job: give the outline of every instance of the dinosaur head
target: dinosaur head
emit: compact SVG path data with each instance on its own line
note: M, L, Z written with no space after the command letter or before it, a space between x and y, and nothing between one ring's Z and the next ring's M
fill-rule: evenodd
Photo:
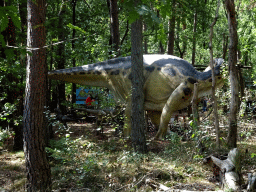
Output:
M212 71L210 66L209 66L200 74L199 83L199 92L198 96L201 97L205 95L211 94L212 84ZM224 61L224 60L220 58L216 58L214 63L215 63L214 67L215 83L215 88L219 88L223 86L224 82L221 72L222 72L222 65Z

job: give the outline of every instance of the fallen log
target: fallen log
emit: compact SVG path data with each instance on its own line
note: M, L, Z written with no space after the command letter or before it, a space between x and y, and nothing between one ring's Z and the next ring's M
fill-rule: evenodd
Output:
M154 190L161 191L167 191L172 189L162 184L157 182L152 179L148 178L150 179L146 179L146 184L147 184L153 188Z
M250 192L255 191L256 191L256 173L251 174L250 172L248 175L248 182L247 191L252 191Z
M233 148L228 154L228 155L227 159L222 160L217 158L213 156L208 156L210 157L205 158L204 163L213 163L213 166L217 166L217 171L219 171L219 177L222 184L222 188L225 190L227 189L231 189L234 191L238 191L240 188L242 181L241 171L240 158L239 152L237 148Z
M122 108L120 106L116 106L115 109L96 109L80 108L73 109L76 110L83 111L94 114L94 115L103 116L109 115L113 118L115 117L121 112Z
M159 192L164 192L162 191L167 192L196 192L194 191L187 190L177 189L173 189L166 186L160 183L159 183L152 179L149 178L145 180L145 183L153 188L154 191ZM223 192L223 190L217 190L219 191L214 191L217 192ZM202 191L196 191L199 192L204 192ZM212 191L207 191L210 192L214 192Z

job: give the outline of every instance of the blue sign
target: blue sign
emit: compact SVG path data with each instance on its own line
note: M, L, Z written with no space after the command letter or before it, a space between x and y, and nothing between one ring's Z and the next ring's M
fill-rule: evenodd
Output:
M84 104L84 105L86 104L86 100L89 94L93 92L93 91L89 89L85 89L79 88L80 89L76 89L76 104ZM98 101L94 101L93 103L97 105L98 103Z

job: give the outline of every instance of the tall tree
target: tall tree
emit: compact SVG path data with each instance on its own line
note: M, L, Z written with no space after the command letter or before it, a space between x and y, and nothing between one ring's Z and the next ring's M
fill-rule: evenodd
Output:
M76 23L76 0L72 0L73 18L72 16L73 24L75 27ZM72 103L73 105L76 101L76 84L74 83L72 83ZM76 59L73 55L72 64L73 62L73 67L77 66L76 65ZM75 51L75 43L73 39L72 44L72 49L74 53ZM75 29L73 29L72 37L74 40L75 36Z
M143 87L144 83L143 68L143 61L142 30L142 20L143 19L139 18L134 22L132 23L131 28L131 59L132 81L132 108L131 117L132 131L131 135L133 148L137 151L141 153L146 153L147 150L146 145L145 131L144 108L144 100ZM135 1L134 4L138 4L138 1Z
M183 31L186 30L186 22L185 18L181 18L177 20L177 32L178 30L177 35L175 41L176 46L179 52L179 57L182 58L183 58L186 51L187 45L187 39L186 35L184 39L184 37L182 38L185 40L181 41L179 33L181 31L180 26L181 25L180 22L181 24L180 20L183 20L182 23L183 21L182 25L182 29ZM182 49L179 44L182 43Z
M114 51L118 52L120 41L119 24L118 13L118 9L117 0L109 0L110 19L111 29L111 43L114 49Z
M27 0L28 13L27 20L28 20L27 39L27 46L30 50L30 54L27 55L27 69L26 80L25 99L23 119L24 133L24 149L26 166L27 180L27 191L35 192L40 191L40 192L51 191L51 174L45 150L45 143L44 139L46 127L44 111L45 111L46 100L47 72L47 66L45 60L45 43L46 36L45 29L45 17L46 5L45 0Z
M17 121L19 117L22 117L23 109L23 79L17 71L23 67L17 66L17 60L20 60L19 55L20 52L16 49L6 47L6 45L12 47L18 45L17 37L18 32L17 27L20 28L20 22L16 22L19 20L18 14L17 16L10 14L12 11L17 12L17 6L13 5L11 1L0 1L1 15L2 16L1 20L0 39L3 38L0 44L0 62L1 73L0 76L0 97L2 98L0 102L0 111L2 111L2 107L7 105L11 105L17 109L10 111L10 115L6 115L7 119L1 118L0 122L0 126L4 129L11 128L15 133L13 150L21 150L23 142L22 135L22 123L16 124L15 121ZM4 70L2 70L1 65L2 65Z
M217 100L215 94L215 89L216 81L214 71L213 54L212 40L213 36L213 28L217 21L218 17L218 13L220 5L220 0L218 0L218 7L217 5L216 15L211 25L210 26L210 34L209 38L210 42L209 41L210 57L210 65L212 72L212 97L214 112L215 122L216 140L216 144L217 148L220 148L220 142L219 137L220 139L219 128L219 121L217 107Z
M66 8L66 4L62 3L59 14L58 33L59 33L58 36L59 40L63 41L65 38L66 33L64 27L64 16ZM65 84L64 82L60 82L57 86L58 96L58 107L60 108L61 112L65 114L66 112L66 108L64 105L60 104L65 101ZM66 44L62 43L60 44L59 44L57 53L58 57L58 69L64 69L65 67L65 45Z
M193 42L192 53L192 65L196 64L195 63L196 46L196 40L197 24L197 16L198 12L196 7L195 9L194 16L193 31L193 39L192 44Z
M173 0L172 8L172 12L171 19L169 21L169 29L168 44L168 54L173 55L174 53L174 45L175 35L174 37L175 33L175 6L176 0Z
M144 53L147 54L148 54L148 39L145 35L144 37ZM147 30L147 25L144 21L143 23L143 32L146 32Z
M237 139L237 115L239 99L239 94L238 75L236 66L237 62L237 51L238 41L237 28L236 13L234 0L225 0L225 2L224 2L228 17L229 32L230 36L229 49L229 54L228 58L229 66L229 71L231 87L231 92L230 113L229 121L228 140L228 146L231 148L235 148L237 144L236 145Z

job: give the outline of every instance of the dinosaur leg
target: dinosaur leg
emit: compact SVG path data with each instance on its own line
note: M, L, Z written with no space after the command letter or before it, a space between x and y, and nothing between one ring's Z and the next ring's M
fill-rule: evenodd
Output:
M124 132L124 136L125 138L130 137L131 133L131 101L128 101L127 104L125 111L124 127L123 132Z
M148 111L148 114L147 112L149 119L150 117L150 119L152 123L156 128L158 131L160 123L161 111Z
M166 133L168 125L169 122L173 112L176 111L189 103L192 97L193 85L193 84L186 82L184 83L182 83L176 88L168 99L162 111L162 112L160 120L160 124L159 129L155 137L155 139L162 139L163 137Z

